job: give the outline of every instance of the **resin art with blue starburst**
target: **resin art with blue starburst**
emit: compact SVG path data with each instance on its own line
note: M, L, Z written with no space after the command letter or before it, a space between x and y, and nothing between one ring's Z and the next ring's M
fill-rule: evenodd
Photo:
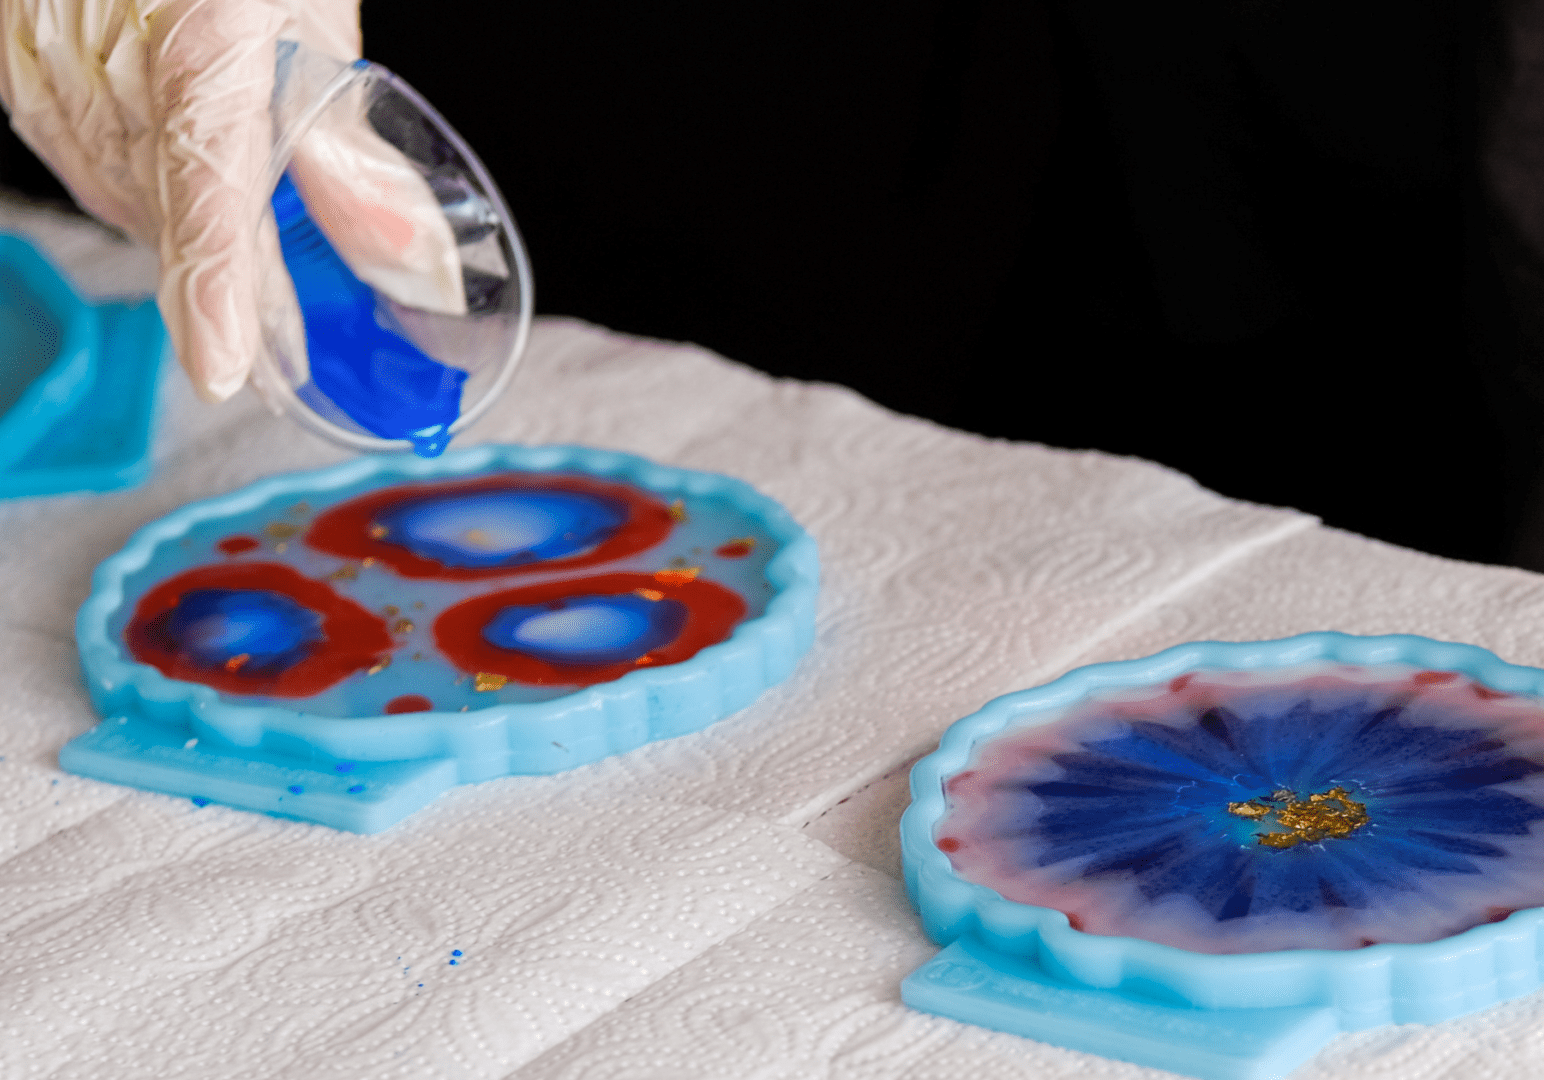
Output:
M179 512L148 528L103 567L78 627L87 679L107 724L67 747L60 760L75 771L353 828L374 829L448 783L514 773L554 772L658 738L695 730L743 706L787 673L812 640L817 563L812 541L775 503L730 478L667 468L621 454L570 448L491 447L430 461L379 459L271 481ZM248 781L261 764L336 777L318 787L285 774L255 793L201 776L212 755ZM389 764L394 780L372 784L366 762ZM402 771L434 777L403 795Z
M1353 949L1384 942L1431 942L1544 903L1544 754L1544 705L1533 698L1496 691L1464 675L1396 665L1317 664L1265 672L1198 671L1151 688L1096 693L1047 722L982 741L966 769L945 780L948 811L935 827L935 842L960 876L1013 901L1063 911L1074 928L1091 934L1132 937L1204 953L1253 953L1287 949Z

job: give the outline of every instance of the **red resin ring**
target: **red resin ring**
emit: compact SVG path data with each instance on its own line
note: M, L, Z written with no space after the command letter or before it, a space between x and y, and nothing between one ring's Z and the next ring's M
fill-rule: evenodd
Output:
M271 563L242 563L199 566L160 583L141 598L123 635L134 659L155 667L169 678L203 684L226 693L294 698L309 697L324 690L356 671L368 669L390 653L395 644L383 620L321 582L303 576L286 565ZM156 632L155 622L175 609L185 593L213 589L262 591L281 594L322 617L321 631L325 639L300 660L272 676L193 664Z
M603 482L576 475L508 474L468 480L394 486L352 499L320 513L303 539L308 546L327 553L351 559L375 558L408 579L474 580L532 572L577 569L619 559L659 544L675 526L671 511L665 503L631 486ZM620 504L626 511L626 520L611 536L584 554L514 565L479 567L452 567L414 553L402 546L370 535L377 515L396 504L429 497L499 491L562 491L594 496Z
M705 579L674 582L662 580L665 574L617 573L545 583L473 597L446 610L433 624L436 646L453 663L467 673L489 673L528 685L592 685L615 680L643 664L658 666L683 662L705 647L725 640L747 611L745 602L737 593ZM546 604L572 597L618 595L632 593L677 601L687 608L686 622L673 641L654 649L638 661L595 665L555 664L520 652L495 646L483 638L484 628L506 607Z

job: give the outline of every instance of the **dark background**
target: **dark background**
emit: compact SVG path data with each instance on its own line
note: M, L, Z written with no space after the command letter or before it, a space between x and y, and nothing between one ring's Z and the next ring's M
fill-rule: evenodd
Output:
M445 4L435 25L420 2L363 0L365 52L421 89L478 150L504 189L532 252L540 312L576 315L628 332L695 341L774 374L844 383L892 408L989 435L1138 455L1170 464L1226 495L1302 508L1345 528L1447 556L1544 568L1544 529L1536 520L1544 391L1504 250L1511 238L1486 195L1479 154L1506 62L1496 5L1298 0L1160 4L1035 0L789 0L779 5L569 3L536 5ZM42 197L62 194L13 139L0 152L0 181Z

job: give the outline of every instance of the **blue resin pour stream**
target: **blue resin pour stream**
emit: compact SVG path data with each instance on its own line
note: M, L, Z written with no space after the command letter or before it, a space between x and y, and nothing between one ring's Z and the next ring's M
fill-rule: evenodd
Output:
M313 388L366 430L383 438L408 440L419 457L435 457L443 453L450 439L450 425L459 417L462 388L468 373L436 361L395 331L383 326L375 291L352 273L307 213L297 190L287 175L281 178L271 200L277 224L284 262L294 284L303 317Z

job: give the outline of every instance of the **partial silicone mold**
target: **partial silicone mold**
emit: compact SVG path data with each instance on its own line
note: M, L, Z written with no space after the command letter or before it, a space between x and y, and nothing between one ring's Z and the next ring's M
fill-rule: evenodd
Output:
M61 766L84 775L364 832L382 830L450 785L510 774L553 773L705 726L744 707L787 675L812 643L819 565L813 540L773 501L728 477L660 466L629 455L581 448L484 447L429 461L405 456L357 461L312 473L275 477L232 494L186 507L143 529L100 569L76 624L86 680L105 723L64 747Z
M80 297L43 254L21 237L0 233L0 351L7 359L0 377L0 497L110 490L135 485L147 476L156 389L165 346L165 333L153 302L93 304Z
M90 391L96 370L97 322L93 308L81 299L41 253L22 237L0 234L0 348L6 360L0 367L0 470L16 464Z
M1436 1023L1539 988L1544 883L1544 759L1544 671L1505 663L1484 649L1403 635L1365 638L1318 632L1269 643L1190 643L1146 659L1086 666L1040 688L1005 696L951 727L936 752L916 765L902 835L907 886L928 933L947 948L904 982L903 999L916 1008L1070 1047L1213 1080L1281 1076L1338 1032L1393 1022Z

